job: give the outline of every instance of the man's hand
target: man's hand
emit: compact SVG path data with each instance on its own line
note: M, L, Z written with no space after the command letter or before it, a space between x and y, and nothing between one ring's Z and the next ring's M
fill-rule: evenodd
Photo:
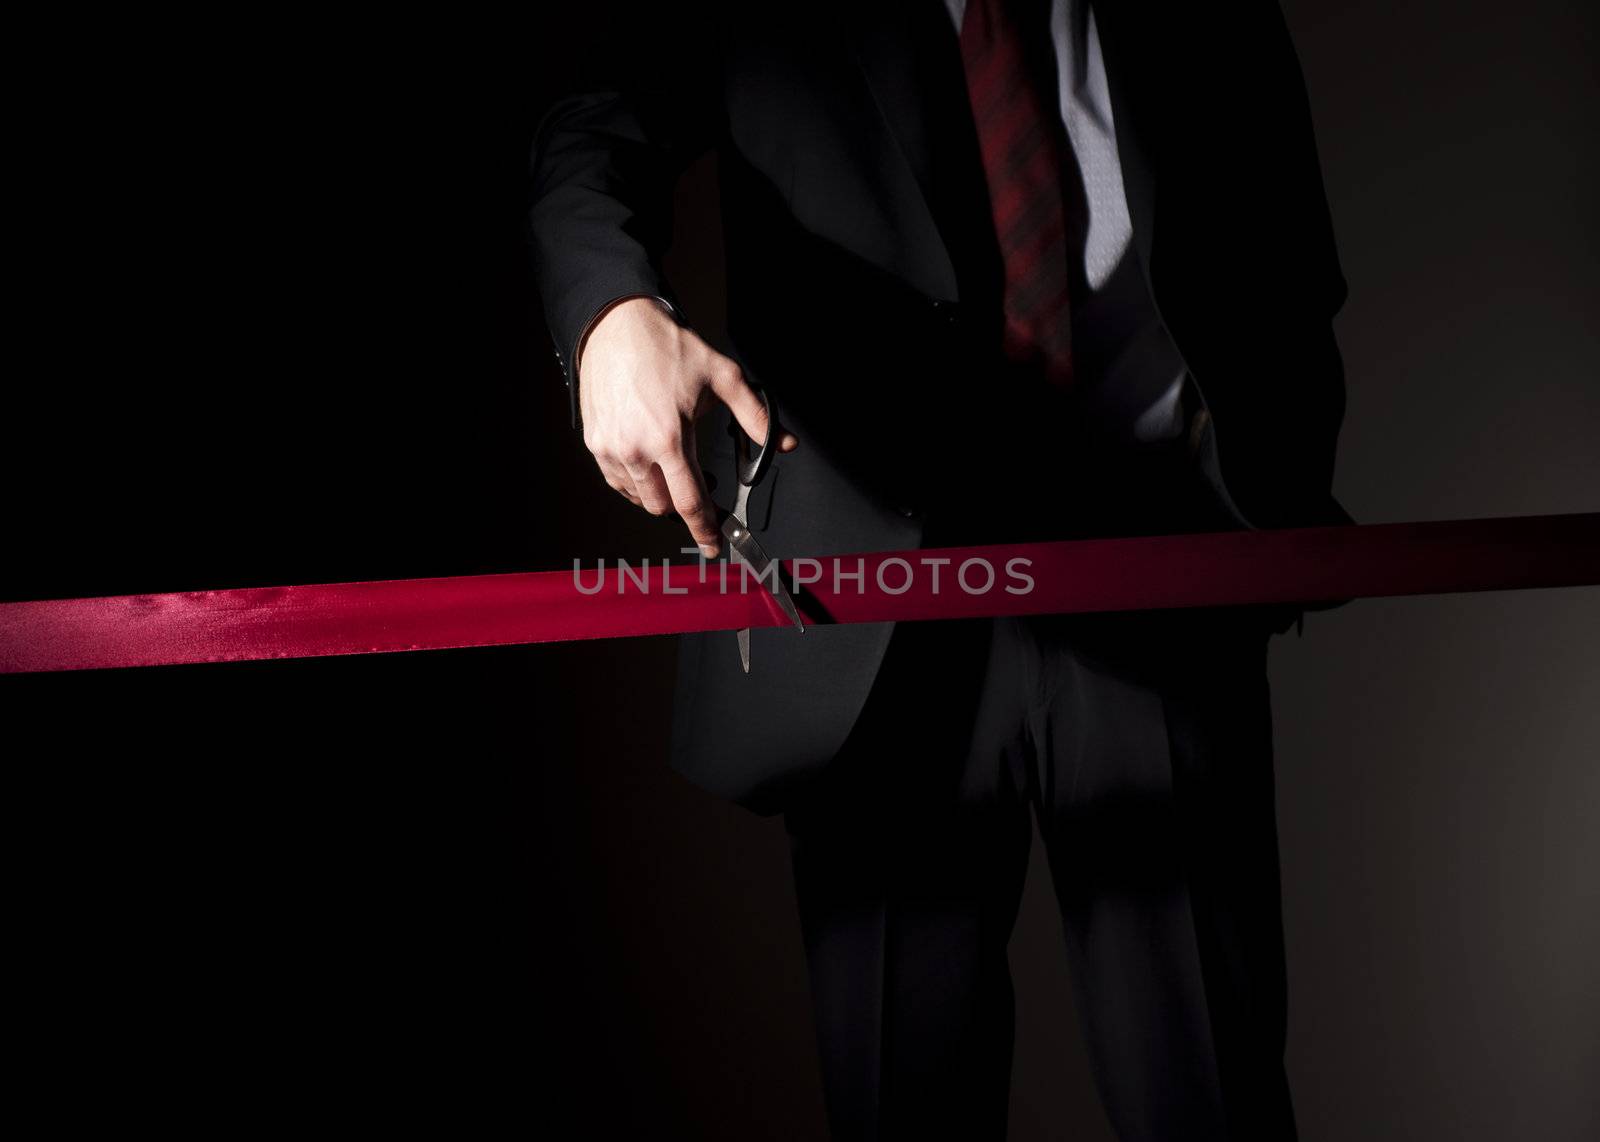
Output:
M768 427L764 407L737 363L715 351L691 330L679 325L653 297L624 299L603 313L579 348L579 402L584 441L610 487L656 516L675 509L706 557L714 557L721 548L716 509L707 492L697 456L694 425L716 398L726 404L743 430L755 441L765 441ZM792 451L799 442L786 431L779 441L780 451Z

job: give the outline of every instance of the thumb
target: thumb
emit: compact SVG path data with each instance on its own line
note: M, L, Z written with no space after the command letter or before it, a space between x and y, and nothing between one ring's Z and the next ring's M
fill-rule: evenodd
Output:
M714 394L728 407L742 430L759 446L766 441L769 428L767 410L760 397L747 380L738 363L725 359L721 368L714 370L710 378L710 386ZM781 452L792 451L799 443L792 433L783 430L778 443Z

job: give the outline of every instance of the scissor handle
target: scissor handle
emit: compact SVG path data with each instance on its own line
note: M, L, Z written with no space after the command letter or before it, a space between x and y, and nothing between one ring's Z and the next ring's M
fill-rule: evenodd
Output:
M768 427L766 437L753 459L749 454L753 442L741 428L736 418L730 417L728 432L735 441L738 483L747 487L753 487L763 479L773 460L776 441L781 436L775 407L764 388L753 386L764 407Z

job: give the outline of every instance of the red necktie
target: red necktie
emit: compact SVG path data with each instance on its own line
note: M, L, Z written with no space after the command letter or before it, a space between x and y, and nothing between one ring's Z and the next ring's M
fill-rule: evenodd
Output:
M1064 386L1072 381L1068 240L1063 190L1063 164L1066 153L1055 101L1030 67L1015 0L967 0L960 35L961 54L1004 268L1004 314L1003 349L1008 359L1038 367L1050 382ZM1042 19L1033 31L1041 35L1047 30Z

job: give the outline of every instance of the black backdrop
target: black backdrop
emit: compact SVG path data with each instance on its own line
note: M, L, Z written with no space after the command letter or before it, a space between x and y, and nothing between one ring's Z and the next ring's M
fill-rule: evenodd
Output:
M744 815L681 784L660 763L673 648L653 641L5 679L8 1032L25 1090L62 1122L91 1116L207 1129L244 1123L451 1124L506 1114L526 1134L572 1118L594 1129L665 1137L818 1138L821 1112L780 824ZM630 510L601 485L571 434L518 233L527 143L541 108L620 16L614 4L551 15L361 19L317 13L29 18L13 33L18 83L8 115L10 336L3 432L6 599L515 570L677 549L677 527ZM1600 1064L1596 913L1595 847L1580 807L1600 810L1592 764L1595 592L1540 596L1534 628L1513 603L1372 605L1315 621L1281 652L1280 745L1296 1030L1290 1053L1306 1137L1501 1136L1510 1123L1547 1138L1583 1136L1598 1114L1582 1078ZM1306 68L1353 300L1340 325L1353 391L1339 490L1362 520L1594 509L1596 234L1594 19L1590 6L1545 1L1517 11L1438 3L1325 5L1287 4ZM1013 950L1022 998L1014 1136L1102 1136L1037 868ZM1489 714L1549 798L1494 820L1496 860L1485 864L1416 857L1479 825L1504 789L1463 720L1435 646L1497 653L1516 686ZM674 273L698 321L715 334L719 304L713 171L698 166L683 187ZM1388 684L1437 701L1362 701L1381 630L1411 621L1418 649ZM1328 775L1360 770L1480 776L1455 797ZM1558 924L1531 941L1516 902L1531 880ZM1486 609L1505 637L1447 640ZM1433 987L1438 1007L1406 1005Z

